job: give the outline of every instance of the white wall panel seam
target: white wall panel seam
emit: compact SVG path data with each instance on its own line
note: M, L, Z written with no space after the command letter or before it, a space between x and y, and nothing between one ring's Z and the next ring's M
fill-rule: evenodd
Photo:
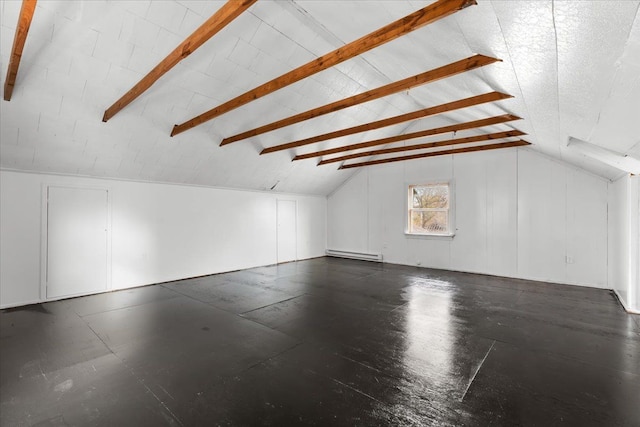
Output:
M367 232L366 241L367 251L371 253L370 240L371 233L370 226L370 212L371 192L372 190L370 184L370 171L371 170L367 169L366 174L366 187L367 185L366 192L367 197L366 202L366 228Z
M516 240L516 272L520 273L520 260L519 243L520 235L519 237L520 217L519 213L520 205L519 201L520 187L520 154L521 150L517 148L516 153L516 196L515 200L516 210L516 228L515 226L516 234L515 238Z
M567 238L569 221L568 214L569 216L568 195L569 197L568 186L569 172L565 169L564 173L565 177L564 181L565 193L564 206L565 204L565 215L564 222L565 220L564 233L564 241L567 242ZM568 276L568 255L569 245L565 244L564 263L564 270L565 280ZM556 43L557 46L557 40Z
M611 210L610 206L611 196L611 191L610 186L611 185L607 184L607 209L606 207L607 228L606 232L607 238L606 252L607 260L606 268L607 278L607 286L615 291L615 288L611 282L611 277L610 273L611 265L611 260L610 241L612 237L611 234L610 224L611 218L610 220Z

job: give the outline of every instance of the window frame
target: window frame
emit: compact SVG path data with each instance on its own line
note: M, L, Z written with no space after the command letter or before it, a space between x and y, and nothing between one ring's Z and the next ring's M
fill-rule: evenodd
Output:
M455 235L455 182L451 179L443 179L439 180L432 180L418 184L414 183L405 183L405 235L408 237L435 239L452 239ZM417 209L424 210L424 209L412 207L412 189L415 187L422 187L435 186L438 185L447 185L449 189L448 227L448 230L444 233L422 233L411 231L411 212ZM433 210L446 210L444 209L438 209L434 208Z

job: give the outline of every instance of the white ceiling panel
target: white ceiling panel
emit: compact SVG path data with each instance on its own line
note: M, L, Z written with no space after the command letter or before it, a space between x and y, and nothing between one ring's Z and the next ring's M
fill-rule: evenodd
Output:
M455 134L460 137L515 128L525 132L534 149L612 180L621 172L566 147L569 135L624 154L640 156L640 42L639 1L480 0L471 7L259 99L176 136L170 137L171 128L274 78L434 2L414 0L258 1L108 122L101 122L103 111L127 91L174 48L223 5L225 1L193 0L52 1L38 1L11 102L0 102L0 166L4 168L192 184L328 195L355 171L337 171L338 164L316 167L318 159L290 162L298 154L508 113L517 114L523 120ZM223 138L477 54L496 56L501 62L224 146L218 146ZM261 149L402 114L496 90L511 94L513 98L266 155L259 155ZM21 1L0 0L0 78L4 81ZM449 134L401 142L395 146L452 138Z
M640 14L636 9L635 19L630 30L628 39L621 54L614 63L614 71L610 84L610 90L607 97L601 105L601 109L591 136L591 142L624 154L633 155L633 146L637 149L640 144L640 120L638 120L640 104Z
M559 60L558 64L559 74L560 115L562 132L580 139L593 141L594 132L599 123L601 114L610 115L625 114L625 99L634 94L629 84L634 80L630 75L621 76L627 89L626 93L613 94L613 88L616 83L616 74L630 72L629 68L621 71L622 59L637 10L637 5L629 2L623 2L613 5L609 2L594 2L588 9L574 3L559 2L555 5ZM603 111L603 107L607 107L607 99L610 95L622 98L613 103L619 111ZM598 142L619 149L621 141L610 141L603 134ZM623 120L631 125L634 120ZM608 37L602 38L605 31ZM636 92L635 102L639 99ZM624 141L628 147L629 141Z

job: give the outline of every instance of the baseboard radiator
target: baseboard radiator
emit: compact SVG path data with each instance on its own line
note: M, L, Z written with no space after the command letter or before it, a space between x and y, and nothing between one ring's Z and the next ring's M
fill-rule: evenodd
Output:
M327 249L325 254L328 256L335 257L352 259L368 261L377 262L382 262L382 254L370 253L337 250Z

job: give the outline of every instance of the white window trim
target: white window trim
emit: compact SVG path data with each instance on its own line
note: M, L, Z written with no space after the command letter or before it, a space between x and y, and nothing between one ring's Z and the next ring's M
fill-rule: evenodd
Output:
M405 227L404 234L409 238L425 239L444 240L451 240L454 238L456 229L455 222L455 181L452 179L434 179L426 182L418 183L410 183L406 182L404 186L405 193L404 206ZM449 228L450 232L446 234L436 234L416 233L410 232L409 224L410 208L409 202L410 198L410 187L415 186L422 186L433 185L436 184L447 184L449 187Z

